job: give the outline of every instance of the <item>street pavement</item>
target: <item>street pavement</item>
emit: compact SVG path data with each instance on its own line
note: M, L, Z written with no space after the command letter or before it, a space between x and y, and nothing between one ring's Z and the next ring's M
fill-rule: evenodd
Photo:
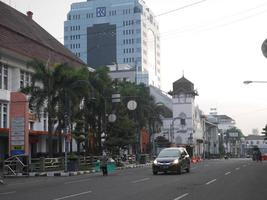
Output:
M192 165L190 174L185 172L180 175L174 174L166 174L152 175L152 171L150 165L143 168L135 168L119 170L109 174L109 176L103 177L100 173L86 174L78 176L62 177L40 177L18 178L11 178L5 179L5 184L0 186L0 200L22 200L27 199L50 200L61 200L65 199L76 200L162 200L249 200L267 200L267 161L263 162L254 162L249 159L229 159L227 160L205 160L199 163Z

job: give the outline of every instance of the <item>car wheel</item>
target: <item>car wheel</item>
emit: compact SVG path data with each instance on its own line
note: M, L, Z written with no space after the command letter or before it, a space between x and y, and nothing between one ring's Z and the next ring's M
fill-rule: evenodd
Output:
M181 173L181 167L178 167L177 172L178 175L182 174Z
M157 171L153 171L153 175L157 175L159 173Z

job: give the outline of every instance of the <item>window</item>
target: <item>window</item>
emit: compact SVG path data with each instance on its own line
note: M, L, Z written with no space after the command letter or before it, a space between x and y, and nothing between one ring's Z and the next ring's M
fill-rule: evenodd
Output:
M3 103L0 103L0 127L3 128L7 128L7 104Z
M181 126L182 125L186 125L186 123L185 119L180 119Z
M31 78L31 74L32 73L21 70L20 73L20 88L27 87L31 85L32 77Z
M0 62L0 89L2 89L7 90L8 88L8 69L7 65L4 64Z

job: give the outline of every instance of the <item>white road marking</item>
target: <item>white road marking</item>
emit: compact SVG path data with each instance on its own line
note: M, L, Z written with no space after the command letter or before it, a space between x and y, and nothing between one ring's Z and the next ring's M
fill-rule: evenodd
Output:
M143 182L151 179L149 178L143 178L145 179L141 179L134 181L132 181L132 183L136 183Z
M179 200L187 196L188 195L190 194L188 193L186 193L174 199L175 200Z
M231 172L226 172L225 175L227 175L231 174Z
M63 184L70 184L75 183L84 182L92 180L93 179L81 179L83 180L79 180L66 182Z
M239 166L237 169L236 167L236 170L240 170Z
M8 184L9 186L12 185L12 186L17 185L26 184L30 184L35 183L44 182L44 180L38 180L34 181L27 181L23 182L13 183Z
M52 200L60 200L74 197L79 196L93 192L91 191L87 191L85 192L84 192L76 194L66 196L54 199Z
M0 195L6 195L16 193L16 191L12 191L8 192L0 193Z
M246 167L248 165L243 165L243 167Z
M205 184L208 185L216 181L216 179L214 179L210 181Z

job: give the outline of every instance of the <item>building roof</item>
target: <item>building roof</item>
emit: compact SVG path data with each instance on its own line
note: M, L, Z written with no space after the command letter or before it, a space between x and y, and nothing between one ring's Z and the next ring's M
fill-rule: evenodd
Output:
M86 66L84 62L77 57L63 45L46 31L32 19L32 13L28 12L28 16L23 14L11 7L0 1L0 47L13 51L19 54L27 57L32 59L36 59L40 60L45 61L49 60L51 64L60 63L70 63L76 66Z
M219 123L222 122L227 122L225 121L229 122L233 122L236 120L234 120L230 117L226 115L210 115L212 116L216 118L217 118Z
M183 77L179 79L173 83L173 94L181 94L179 93L192 94L197 95L196 91L194 89L194 84L188 80L183 76Z
M260 135L248 135L248 136L244 138L247 140L263 140L267 137L266 136Z

